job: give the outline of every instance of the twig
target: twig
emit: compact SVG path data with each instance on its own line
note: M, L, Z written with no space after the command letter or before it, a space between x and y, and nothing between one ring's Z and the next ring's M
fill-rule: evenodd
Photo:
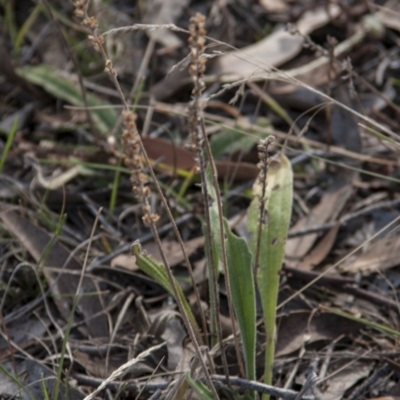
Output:
M237 386L243 389L247 389L249 390L256 391L263 394L268 394L275 397L280 397L286 400L295 400L299 393L292 390L279 388L254 381L250 381L245 379L234 377L230 377L230 381L232 385ZM211 375L212 379L219 382L226 382L225 377L220 375ZM305 396L301 399L306 400L314 400L314 396Z

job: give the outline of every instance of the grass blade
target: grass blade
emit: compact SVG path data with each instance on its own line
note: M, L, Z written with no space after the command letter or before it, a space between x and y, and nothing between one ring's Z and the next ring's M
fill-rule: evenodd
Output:
M189 373L186 374L186 379L189 384L193 390L194 390L201 400L214 400L214 398L212 392L200 381L196 381L191 378Z
M8 135L3 152L1 156L0 163L0 173L2 172L8 153L10 149L16 133L18 124L18 119L16 119L13 124L11 130Z

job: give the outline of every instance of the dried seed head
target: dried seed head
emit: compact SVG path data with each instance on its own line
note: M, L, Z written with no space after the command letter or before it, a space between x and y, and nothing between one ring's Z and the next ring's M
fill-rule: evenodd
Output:
M188 121L191 144L192 142L191 148L195 151L199 151L203 144L203 139L199 127L199 123L204 105L201 101L201 96L205 88L205 85L202 79L206 68L206 59L204 56L204 50L206 41L205 18L202 14L198 13L191 18L189 27L190 35L188 41L190 48L190 52L189 57L191 62L188 69L193 81L192 101L189 107L188 116Z
M82 26L90 28L92 31L97 29L98 27L98 22L96 18L97 17L92 16L91 17L87 17L81 22Z
M109 59L108 59L105 64L105 68L104 71L110 74L113 73L113 64L111 60Z
M269 161L268 152L269 145L273 143L275 141L275 137L273 136L269 136L265 139L261 139L258 144L257 147L259 160L260 160L257 165L259 169L258 181L263 185L265 185L265 181L267 174Z

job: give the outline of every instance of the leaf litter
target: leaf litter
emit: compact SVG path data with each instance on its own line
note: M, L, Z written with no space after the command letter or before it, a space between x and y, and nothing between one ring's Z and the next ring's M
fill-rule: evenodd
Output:
M204 111L206 130L216 148L216 165L228 220L242 219L235 232L248 239L242 216L251 201L251 185L258 174L255 142L271 134L277 138L272 154L283 148L293 168L295 197L278 301L277 336L273 383L298 392L307 381L307 370L313 365L321 380L318 386L321 399L351 398L360 390L365 398L396 398L398 350L389 329L398 330L398 294L399 242L396 222L389 231L382 229L399 216L398 135L389 136L357 117L357 113L370 118L390 132L398 132L399 56L396 47L399 31L397 2L334 4L277 1L198 3L186 1L165 2L159 13L153 3L134 5L115 0L98 8L103 32L125 24L176 24L181 30L141 30L105 36L107 51L114 57L126 94L134 87L140 62L134 57L145 54L150 39L154 48L133 105L139 127L148 126L149 135L142 139L175 217L185 220L179 227L190 260L195 266L195 281L200 292L201 307L209 313L202 229L203 205L200 194L195 157L188 149L186 118L191 89L187 73L178 67L166 78L169 70L187 56L186 31L190 14L199 9L210 16L207 21L214 42L209 42L206 98L222 91ZM29 15L29 7L9 6L8 13L0 16L5 28L1 33L0 54L6 54L0 68L2 102L0 109L0 140L5 161L0 178L1 213L0 350L0 396L21 394L22 398L40 398L60 383L59 398L92 398L108 385L109 394L118 392L118 385L128 382L127 397L149 398L160 390L160 397L173 398L191 390L183 372L203 375L190 361L195 353L170 295L159 279L142 274L128 252L116 254L139 238L149 254L161 259L141 218L140 207L132 195L127 172L120 162L120 148L113 141L120 133L115 89L104 76L102 67L67 4L56 0L48 2L78 61L79 71L71 67L54 20L44 13L22 34L21 52L10 52ZM197 321L201 318L183 256L163 213L159 209L163 248ZM239 371L233 351L225 284L219 279L220 310L232 376ZM75 297L80 295L68 343L61 382L57 373L63 337ZM257 300L256 379L261 382L265 333ZM100 226L95 232L89 258L81 293L76 292L97 208L103 207ZM222 372L220 353L214 349L208 356L215 362L214 373ZM237 90L243 80L255 80L258 90ZM15 122L17 129L7 153L5 144ZM88 97L83 100L78 74L82 75ZM155 193L150 200L158 208L160 200ZM357 319L333 312L333 306ZM269 66L282 67L283 75L271 70ZM386 374L379 379L374 373L382 369ZM347 106L347 110L332 104L333 100ZM307 91L307 84L324 95ZM85 118L89 109L93 125ZM302 294L297 292L315 280ZM191 387L201 390L197 380ZM376 331L372 323L385 328ZM269 95L275 103L264 101Z

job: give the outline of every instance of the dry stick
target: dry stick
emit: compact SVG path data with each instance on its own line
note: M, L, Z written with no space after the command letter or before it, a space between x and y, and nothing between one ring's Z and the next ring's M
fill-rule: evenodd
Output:
M151 230L161 254L171 286L173 290L175 299L189 334L194 346L207 381L214 395L215 399L220 399L212 381L201 353L199 345L200 335L196 335L194 327L191 324L184 308L180 300L176 283L162 247L155 224L149 211L147 215ZM106 69L118 92L121 98L125 111L129 112L129 107L118 81L115 70L112 67L112 62L108 58L103 47L103 39L100 38L97 32L97 24L94 17L89 17L87 11L89 2L85 3L83 11L85 19L88 22L86 26L91 30L93 36L88 38L94 45L96 50L100 52L106 65ZM139 142L140 150L151 175L158 193L162 193L142 142L139 136ZM177 232L176 224L174 224L172 215L170 211L167 202L162 194L163 203L169 215L171 215L171 221Z
M92 134L96 136L96 131L91 117L90 110L88 106L86 88L84 84L82 74L79 67L77 60L66 39L63 32L61 27L57 19L54 15L51 8L47 2L47 0L41 0L46 9L54 23L60 35L60 37L68 54L74 65L74 67L77 73L79 85L81 89L82 94L82 98L85 108L86 115Z
M259 393L266 393L272 396L288 400L294 400L298 394L298 392L289 389L285 389L257 382L235 377L231 377L230 379L233 385L243 389L256 391ZM95 387L99 386L103 381L103 379L88 376L84 374L74 373L73 377L80 383L88 386ZM162 382L158 383L150 383L146 385L145 390L146 392L150 391L165 390L169 387L170 383L166 382ZM142 387L135 383L127 383L125 389L134 393L137 393ZM116 390L124 383L116 380L108 382L106 387ZM219 375L212 375L212 379L218 382L226 383L226 377ZM302 400L315 400L315 397L310 395L305 395Z

